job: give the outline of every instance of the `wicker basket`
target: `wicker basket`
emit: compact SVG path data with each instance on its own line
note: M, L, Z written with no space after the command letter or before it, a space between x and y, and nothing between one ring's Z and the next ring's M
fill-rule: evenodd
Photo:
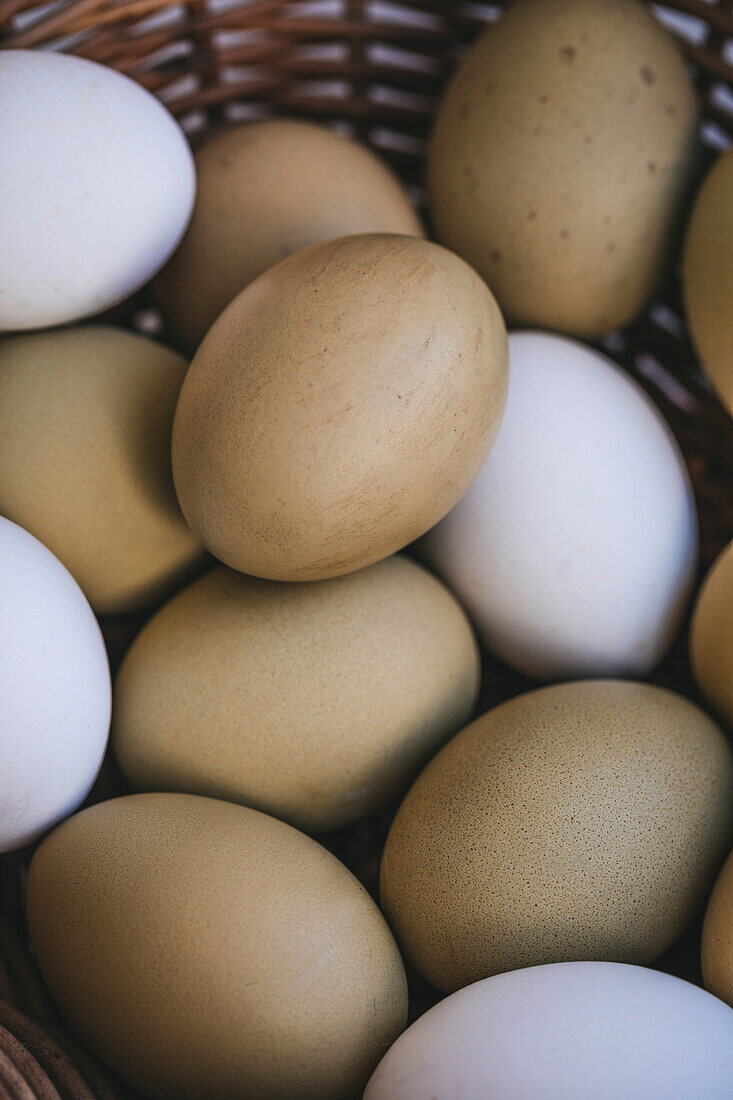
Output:
M485 21L499 17L504 4L442 0L181 0L65 0L39 5L38 0L0 0L0 48L56 47L117 67L160 96L178 117L194 144L215 130L248 118L276 115L302 116L333 123L373 146L391 162L422 203L423 158L431 117L446 76ZM658 403L682 445L693 477L701 520L703 570L733 534L733 423L714 397L693 356L681 311L678 280L675 276L632 328L603 340L602 347L636 377ZM0 1100L79 1100L133 1098L136 1094L103 1069L65 1029L49 1000L26 944L22 895L27 853L0 860ZM725 49L733 39L733 1L672 0L653 7L681 38L702 97L705 167L733 135L733 68ZM385 814L329 839L331 847L374 892L379 858L390 815ZM114 321L166 336L146 290L109 315ZM654 678L694 697L683 631L675 649ZM696 981L699 929L694 929L658 965ZM140 617L128 616L103 622L113 668L142 623ZM491 663L491 682L484 691L484 706L526 687L520 677ZM91 797L95 801L124 789L112 763L108 761ZM411 1013L416 1016L437 996L411 974Z

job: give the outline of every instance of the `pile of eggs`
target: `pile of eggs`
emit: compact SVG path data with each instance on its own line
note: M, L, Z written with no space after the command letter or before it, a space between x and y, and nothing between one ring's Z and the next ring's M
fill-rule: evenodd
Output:
M106 1065L154 1100L479 1100L731 1100L733 1085L733 856L733 750L720 724L733 726L733 544L718 558L696 601L690 636L691 665L710 714L678 694L645 682L681 631L697 579L699 532L685 461L660 411L629 376L587 344L640 313L667 270L696 168L697 100L677 47L640 0L519 0L477 40L446 89L431 137L427 178L433 243L394 174L367 149L316 124L282 120L251 123L217 134L193 156L178 125L157 100L120 73L58 52L0 51L0 852L34 846L26 887L29 937L44 980L66 1020ZM723 402L733 408L733 152L720 158L696 197L683 251L686 309L699 356ZM399 803L381 857L380 904L317 838ZM151 282L175 350L97 317ZM705 990L649 968L707 908L701 945ZM125 655L113 686L97 615L155 610ZM538 684L475 718L483 658L488 682L495 657ZM104 758L111 725L111 750L133 793L82 808ZM447 997L408 1027L406 963Z

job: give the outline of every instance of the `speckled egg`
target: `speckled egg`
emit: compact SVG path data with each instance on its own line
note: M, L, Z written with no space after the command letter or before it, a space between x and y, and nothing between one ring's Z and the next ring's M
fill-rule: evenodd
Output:
M733 726L733 542L720 555L711 568L699 593L693 615L690 638L690 652L693 671L701 691L710 705L728 724Z
M343 578L301 584L266 582L220 567L179 594L146 625L125 658L116 683L113 742L119 764L135 787L150 790L178 790L230 799L264 810L313 833L343 826L400 794L432 753L471 716L481 675L478 652L468 620L452 596L432 575L407 558L396 556Z
M706 989L733 1006L733 853L728 858L721 871L710 898L706 912L702 935L701 956L703 979Z
M429 981L447 992L498 972L550 962L591 959L648 964L672 943L698 912L733 838L733 754L720 729L687 699L655 686L618 681L586 681L550 687L522 695L493 709L452 739L434 758L409 791L391 827L381 866L381 890L384 909L409 959Z

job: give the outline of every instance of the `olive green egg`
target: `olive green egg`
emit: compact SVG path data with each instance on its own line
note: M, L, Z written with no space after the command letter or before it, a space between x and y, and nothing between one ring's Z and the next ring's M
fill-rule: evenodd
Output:
M690 652L693 670L698 686L709 705L728 725L733 726L733 542L720 555L711 568L699 593L693 614L690 638Z
M364 146L320 125L296 120L277 119L250 123L229 129L207 142L196 154L197 193L193 216L181 245L155 283L158 299L168 322L184 345L194 350L218 315L248 283L290 253L325 240L356 233L385 232L423 236L422 226L399 180L379 157Z
M418 565L399 555L345 577L303 584L266 582L220 567L181 592L146 625L125 658L116 682L113 727L113 746L122 770L137 790L175 790L230 799L268 812L312 833L341 827L399 795L434 751L469 719L479 690L480 664L476 643L464 612L440 582Z
M589 338L626 324L642 309L657 287L668 259L682 202L694 169L698 112L695 93L677 45L640 0L516 0L499 20L484 30L451 79L437 114L428 157L429 204L438 239L469 261L491 286L509 323L555 330Z
M245 573L279 581L318 580L349 573L397 552L438 522L456 503L480 469L497 434L505 404L508 374L506 330L491 290L464 261L439 245L403 235L366 234L339 238L296 253L268 270L234 299L207 334L188 370L177 405L173 430L173 473L179 501L190 526L219 561Z
M733 149L718 158L705 180L696 198L686 236L683 260L683 284L686 312L693 340L703 365L728 411L733 413L733 357L730 350L733 345Z
M183 519L174 493L170 460L170 441L175 404L188 365L180 355L147 338L113 326L95 325L9 337L0 341L0 513L27 530L47 546L70 571L97 612L122 612L148 605L190 572L205 552Z
M383 908L407 957L427 980L448 992L488 976L533 965L578 960L601 960L646 965L668 948L703 909L708 892L733 840L733 758L728 742L714 722L688 700L654 685L617 681L586 681L557 685L521 695L489 711L448 742L416 780L399 809L388 836L380 873Z
M274 818L234 804L182 794L158 793L125 796L88 808L60 825L41 843L30 865L27 901L28 922L35 955L48 988L69 1023L102 1061L152 1100L341 1100L358 1097L382 1054L405 1026L407 1003L405 971L393 937L370 895L342 864L316 842Z

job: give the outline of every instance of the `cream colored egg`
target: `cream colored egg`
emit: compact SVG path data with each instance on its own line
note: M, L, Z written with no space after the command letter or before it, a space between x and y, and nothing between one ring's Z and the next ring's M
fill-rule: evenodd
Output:
M120 766L135 787L150 790L178 790L230 799L271 813L311 832L342 827L400 793L428 757L468 719L475 703L480 675L478 651L466 617L449 592L427 572L406 558L394 557L346 577L305 584L271 583L219 568L180 593L148 623L127 654L117 680L113 743Z
M157 293L164 312L177 335L188 347L195 348L219 314L245 286L268 268L292 252L330 238L365 232L387 232L423 236L422 226L400 182L372 151L322 126L301 121L280 119L251 123L228 130L206 143L196 156L198 191L192 220L181 246L157 281Z
M38 537L68 568L97 612L122 612L151 602L188 572L204 552L180 513L172 483L169 452L173 412L187 364L178 354L144 337L110 326L95 325L6 338L0 342L0 512Z
M381 888L384 910L408 958L428 980L447 992L493 974L544 963L590 959L647 964L669 947L704 906L706 894L733 839L733 754L719 727L689 701L657 686L619 681L586 681L553 686L516 697L484 715L450 741L434 758L409 791L392 825L382 861Z
M498 22L484 30L450 82L437 116L430 147L428 179L430 206L438 239L464 257L488 281L509 321L589 337L626 324L646 303L660 280L691 173L696 138L697 106L693 88L677 45L640 0L516 0Z
M690 652L694 674L701 691L710 705L729 725L733 725L733 542L720 555L709 572L698 597L693 616L690 639Z
M733 149L717 160L704 182L696 199L686 237L683 265L683 283L686 311L693 339L704 366L728 410L733 413L733 358L730 353L733 342Z
M444 516L478 473L498 430L507 394L507 343L503 320L489 289L466 263L439 245L405 236L370 234L340 238L294 254L251 283L220 316L196 354L180 393L173 430L173 474L183 513L209 550L225 564L249 574L277 580L319 580L353 571L399 551Z
M365 889L336 858L311 839L272 817L225 802L179 794L146 794L119 798L87 809L57 828L38 848L29 871L27 910L33 948L49 990L71 1025L105 1063L153 1100L336 1100L360 1094L372 1069L406 1023L407 995L404 967L385 921Z

